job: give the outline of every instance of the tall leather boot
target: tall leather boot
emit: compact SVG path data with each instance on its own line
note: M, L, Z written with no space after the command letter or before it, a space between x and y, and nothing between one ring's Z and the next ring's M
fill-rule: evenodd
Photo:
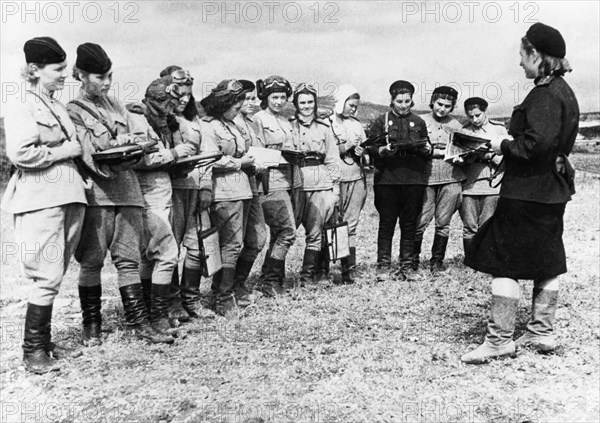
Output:
M299 285L300 287L304 287L308 283L314 283L315 279L317 263L319 256L321 252L317 250L305 249L304 254L302 266L300 274Z
M254 261L246 260L242 258L238 258L235 270L235 280L234 293L237 304L240 307L246 307L252 304L255 299L252 293L252 288L248 282L248 278L253 267Z
M151 312L151 308L152 288L152 280L150 279L141 279L141 281L143 293L144 302L147 308L149 313Z
M186 313L193 318L206 319L212 319L216 316L214 313L203 305L201 301L200 288L202 270L184 266L181 279L181 304Z
M341 273L342 277L341 282L343 284L351 284L355 283L354 277L354 271L356 264L356 247L349 247L350 252L350 256L340 259L341 267Z
M467 256L467 252L470 251L472 243L473 238L463 238L463 246L464 254L465 258Z
M399 261L400 267L398 272L396 273L396 277L400 280L411 281L415 281L419 279L417 271L413 270L414 248L414 240L404 239L401 238L400 244Z
M102 344L101 327L102 322L101 307L101 299L102 289L101 285L91 286L92 287L83 286L79 286L79 294L82 312L83 327L82 330L82 344L87 347L96 346Z
M126 323L132 330L137 337L141 339L147 340L153 343L165 343L170 344L174 342L174 338L167 334L160 333L151 325L148 311L144 303L142 286L141 283L126 286L119 288L123 304Z
M491 307L486 336L484 342L476 349L462 356L461 360L468 364L480 364L488 362L491 358L497 358L505 356L514 356L516 350L515 343L512 339L514 331L518 307L519 299L515 298L496 295L492 295Z
M171 322L168 315L169 315L170 300L169 295L171 291L170 285L156 284L151 284L151 291L150 322L159 333L177 336L177 323Z
M265 260L265 270L263 271L263 275L259 283L256 288L258 290L268 297L276 297L283 294L282 283L283 285L283 276L285 273L285 261L275 259L269 256Z
M317 282L323 279L329 279L330 269L330 263L329 250L327 246L323 243L318 257L315 278Z
M46 350L46 330L51 326L52 306L41 306L29 303L28 302L25 320L24 336L22 345L23 351L23 361L26 369L31 372L38 374L44 374L53 371L57 371L60 369L55 359L49 356Z
M435 274L444 271L445 269L443 262L445 255L448 242L448 237L443 236L436 234L434 237L432 248L432 256L430 262L431 272Z
M550 290L535 288L533 289L532 310L532 314L527 326L526 332L521 337L517 339L516 344L518 348L530 347L542 353L549 353L555 351L558 345L553 331L558 300L558 290Z
M420 262L420 256L422 247L422 243L423 239L422 235L415 235L413 251L413 255L412 264L411 266L413 271L418 271Z
M237 308L233 291L235 280L235 269L233 268L224 267L213 276L215 291L215 295L216 299L215 308L216 313L227 318L232 318L237 317Z
M179 273L178 266L175 266L170 287L171 287L171 297L169 313L169 318L172 319L177 320L180 322L187 322L190 320L190 316L184 309L182 305L181 294L181 284L179 278Z
M52 342L51 337L51 318L42 327L46 353L56 360L68 358L74 358L78 357L82 355L81 349L77 348L72 348ZM52 315L52 311L53 305L50 305L50 316Z

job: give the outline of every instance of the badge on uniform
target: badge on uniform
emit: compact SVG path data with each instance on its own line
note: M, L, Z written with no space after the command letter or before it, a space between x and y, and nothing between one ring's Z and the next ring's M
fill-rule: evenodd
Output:
M409 121L409 126L412 127L416 126L415 125L415 123L411 121L410 123Z

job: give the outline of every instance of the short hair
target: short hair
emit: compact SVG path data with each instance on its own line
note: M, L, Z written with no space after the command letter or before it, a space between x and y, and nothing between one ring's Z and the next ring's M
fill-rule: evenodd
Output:
M433 109L433 104L434 104L436 100L441 99L446 100L450 100L452 104L452 107L450 111L451 112L454 110L457 100L455 97L447 94L441 93L437 93L432 95L431 100L429 105L430 109Z
M33 66L35 66L39 69L43 69L46 65L45 64L35 63L27 63L22 67L21 72L21 76L25 81L34 85L38 83L39 81L39 77L36 77L34 74Z
M268 99L270 95L274 94L278 94L280 93L286 95L286 101L288 100L288 96L287 93L283 92L275 92L271 93L261 100L260 106L262 110L266 110L268 107Z
M411 98L411 103L410 108L414 107L415 103L412 99L414 92L408 89L403 88L394 92L394 95L391 97L390 106L392 109L394 106L394 101L397 96L403 94L408 94Z
M564 74L573 70L567 59L551 56L543 53L536 49L542 58L538 68L540 76L563 76ZM528 38L525 36L521 38L522 46L528 56L531 54L535 47Z
M88 76L89 74L89 72L82 70L75 66L74 65L72 75L74 79L78 81L82 81L80 75L80 74L83 76Z

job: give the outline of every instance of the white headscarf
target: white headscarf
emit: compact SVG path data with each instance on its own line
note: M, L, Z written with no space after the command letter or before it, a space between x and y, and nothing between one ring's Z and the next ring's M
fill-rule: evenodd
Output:
M335 112L340 115L342 114L344 107L345 103L349 97L355 94L359 94L355 87L349 84L341 85L334 96L336 102L335 107Z

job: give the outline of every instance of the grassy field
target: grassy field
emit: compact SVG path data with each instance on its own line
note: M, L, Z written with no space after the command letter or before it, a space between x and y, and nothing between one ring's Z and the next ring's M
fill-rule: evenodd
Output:
M458 357L481 342L484 334L490 295L489 278L462 266L461 224L455 215L448 252L449 270L435 279L425 271L425 279L418 283L373 280L377 219L371 192L359 226L358 283L352 286L310 286L296 295L274 300L262 299L234 321L193 322L182 327L183 333L173 346L152 346L131 338L124 330L114 268L108 264L104 271L103 311L107 338L102 346L87 349L82 357L63 363L61 372L42 376L29 375L21 365L21 343L27 288L19 281L17 260L7 249L13 239L10 215L2 214L1 366L0 371L2 401L0 422L238 422L242 423L333 422L347 423L360 422L595 422L600 420L600 355L599 230L600 180L583 173L577 178L577 194L566 209L564 237L570 273L561 277L562 287L556 326L565 351L559 355L543 356L525 350L517 358L497 361L485 366L465 366ZM54 338L77 343L81 318L76 289L77 264L72 264L55 306ZM532 283L522 282L522 298L517 335L521 334L528 316ZM288 262L288 283L298 276L303 247L301 241L291 250ZM427 229L425 251L430 248L432 228ZM209 281L203 281L203 290L208 293Z

